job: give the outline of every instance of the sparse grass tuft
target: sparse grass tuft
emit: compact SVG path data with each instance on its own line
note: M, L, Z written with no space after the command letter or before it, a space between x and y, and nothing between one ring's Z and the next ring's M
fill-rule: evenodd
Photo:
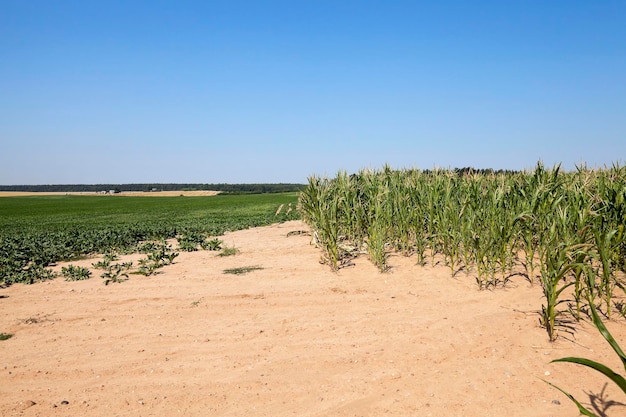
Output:
M223 273L228 274L240 275L248 273L252 271L265 269L263 267L257 266L247 266L245 267L241 267L229 269L224 270Z
M220 253L217 255L222 257L227 256L231 256L235 255L239 253L239 250L233 246L231 247L224 247Z

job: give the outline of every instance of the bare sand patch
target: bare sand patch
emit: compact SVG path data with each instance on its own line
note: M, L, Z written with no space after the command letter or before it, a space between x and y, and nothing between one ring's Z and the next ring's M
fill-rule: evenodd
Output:
M335 273L318 262L320 254L306 235L286 236L289 232L309 229L300 221L229 233L223 237L226 245L238 247L240 254L223 258L210 251L183 253L159 274L150 277L132 276L127 282L105 286L100 278L68 283L61 279L29 286L17 285L0 290L0 331L14 333L14 337L0 343L0 416L384 416L577 416L576 408L560 393L546 384L540 377L564 387L588 405L591 399L607 406L610 401L626 401L606 379L585 368L569 364L549 364L552 359L568 356L585 356L619 370L622 365L595 329L586 323L576 324L574 333L551 344L537 320L542 301L541 290L520 279L505 289L479 292L472 278L459 275L452 279L446 267L416 266L414 258L391 256L391 272L382 275L364 258L356 259L355 265ZM626 340L624 321L607 323L619 341ZM224 269L249 266L262 267L244 275L223 274ZM626 415L626 407L613 404L607 415Z

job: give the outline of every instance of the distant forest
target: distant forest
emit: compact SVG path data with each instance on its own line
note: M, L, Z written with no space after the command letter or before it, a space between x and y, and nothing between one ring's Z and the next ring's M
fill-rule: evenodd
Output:
M274 193L300 191L305 188L306 184L280 183L246 184L229 184L221 183L217 184L183 183L136 183L132 184L59 184L37 185L0 185L0 191L27 192L93 192L112 191L116 192L131 191L155 192L162 191L218 191L229 194ZM447 169L459 176L474 174L501 175L511 175L520 171L509 170L477 169L470 167ZM432 171L427 169L422 171L427 174Z
M207 190L233 194L258 193L273 193L297 191L301 190L306 186L303 184L285 184L281 183L275 184L175 184L153 183L147 183L145 184L71 184L62 185L58 184L42 185L0 185L0 191L27 192L97 192L114 190L115 192L130 191L143 191L147 192L166 191L196 191Z

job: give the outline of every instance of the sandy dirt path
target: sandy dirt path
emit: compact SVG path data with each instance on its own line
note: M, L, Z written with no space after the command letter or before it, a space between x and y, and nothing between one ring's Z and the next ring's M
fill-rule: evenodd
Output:
M5 416L528 416L577 416L577 409L559 392L547 385L542 378L562 386L588 405L592 400L610 416L626 416L626 406L608 401L626 402L624 396L593 371L572 364L549 364L550 360L565 356L586 356L620 370L620 362L592 326L577 324L575 334L551 344L537 320L542 301L541 290L520 279L505 289L479 292L471 276L450 277L447 267L416 267L414 258L391 256L391 272L380 275L364 256L335 274L319 262L320 253L305 235L287 236L288 232L308 229L302 222L293 222L225 234L224 242L240 249L238 256L218 257L215 252L181 253L174 263L152 277L132 276L127 282L105 286L99 277L79 282L53 281L0 289L0 332L14 333L14 337L0 343L0 415ZM623 320L608 323L618 340L626 341L626 330ZM226 268L257 266L263 268L243 275L223 274ZM80 262L88 267L93 259Z

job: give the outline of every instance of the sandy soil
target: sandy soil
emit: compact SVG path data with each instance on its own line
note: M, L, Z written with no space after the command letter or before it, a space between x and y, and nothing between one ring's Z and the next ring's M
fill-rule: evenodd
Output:
M599 374L572 364L549 364L552 359L568 356L585 356L620 370L619 360L591 325L577 323L574 333L549 344L545 330L537 324L542 292L520 278L505 289L479 292L472 277L459 275L451 279L447 267L417 267L413 258L391 256L391 272L382 275L364 258L335 274L319 262L320 253L305 235L287 236L288 232L308 229L298 221L224 235L225 242L242 251L231 257L217 257L215 252L183 253L159 274L151 277L133 276L127 282L105 286L99 277L75 283L58 280L28 286L16 285L0 290L0 332L14 333L14 337L0 343L0 415L5 416L508 416L577 416L577 410L565 396L541 380L546 379L574 393L583 403L608 408L605 415L625 415L624 397ZM608 323L618 340L626 342L626 326L622 320ZM223 274L224 269L255 265L264 268L242 275ZM94 260L73 263L88 266Z
M220 193L217 191L212 191L171 191L145 192L125 191L115 194L104 194L92 192L14 192L0 191L0 197L25 196L64 195L87 195L91 196L95 195L106 196L137 196L160 197L191 196L213 196Z

